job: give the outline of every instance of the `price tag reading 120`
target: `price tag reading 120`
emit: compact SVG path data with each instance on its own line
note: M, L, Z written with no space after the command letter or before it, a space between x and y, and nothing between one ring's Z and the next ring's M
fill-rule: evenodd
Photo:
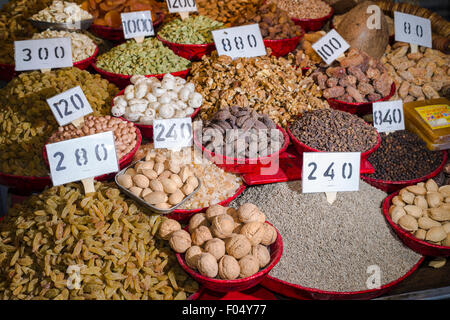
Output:
M71 44L70 38L55 38L51 39L42 39L18 41L14 41L15 51L15 70L18 71L48 69L60 68L73 66Z
M373 103L373 123L378 132L389 132L401 130L405 129L404 117L403 108L403 104L402 100L397 100L393 101L377 102Z
M313 48L317 53L328 65L330 64L350 47L348 43L339 34L335 29L333 29L325 35L312 45Z
M331 152L314 152L303 154L302 185L302 193L334 192L355 191L359 191L360 165L361 153L355 152L339 152L335 153Z
M410 43L431 48L432 46L432 38L431 23L429 19L424 18L413 15L403 13L395 11L394 16L395 40L397 41Z
M124 36L125 39L129 39L139 37L151 36L154 35L154 31L152 19L150 11L138 11L140 12L135 12L121 13L122 24L123 28Z
M218 55L225 55L229 56L233 59L243 57L247 58L266 55L266 50L260 30L259 25L256 24L242 26L211 31L213 36Z
M46 149L50 167L52 181L54 186L61 185L67 183L118 171L118 164L114 141L114 137L112 131L105 132L46 145Z
M195 0L166 0L168 8L170 13L187 12L197 11L197 8Z
M153 125L154 148L180 149L184 147L192 146L193 139L192 120L191 118L174 118L172 119L168 119L154 120Z
M63 126L73 121L93 112L93 111L90 105L81 88L78 86L50 98L46 100L57 121L60 126Z

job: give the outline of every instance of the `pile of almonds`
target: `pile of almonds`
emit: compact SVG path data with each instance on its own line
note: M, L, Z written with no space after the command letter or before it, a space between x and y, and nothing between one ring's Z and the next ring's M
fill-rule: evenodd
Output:
M158 236L169 241L171 248L178 253L185 253L185 260L187 265L206 277L230 280L249 277L268 265L271 258L268 247L277 240L277 232L274 227L265 222L265 216L254 204L245 203L238 210L217 205L210 206L206 212L196 214L189 220L189 232L181 229L181 225L175 220L167 219L161 223Z
M193 173L189 166L181 163L178 159L172 158L168 159L167 157L152 150L146 155L145 160L137 162L134 166L127 169L124 174L118 176L117 179L118 184L128 190L134 195L143 199L149 204L159 209L165 210L169 209L183 201L185 197L191 194L199 186L199 180Z
M450 185L447 185L439 187L434 180L430 179L425 183L420 183L402 189L397 196L392 199L392 204L389 209L389 213L393 222L397 224L405 230L412 233L418 239L423 240L436 245L450 246Z

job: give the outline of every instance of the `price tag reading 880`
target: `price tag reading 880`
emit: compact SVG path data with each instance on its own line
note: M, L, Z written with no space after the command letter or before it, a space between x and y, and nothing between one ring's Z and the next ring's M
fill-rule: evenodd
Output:
M403 13L395 11L394 16L395 40L401 42L405 42L431 48L432 46L432 38L431 23L429 19L424 18L413 15Z
M192 146L193 139L192 120L191 118L175 118L169 119L154 120L153 125L154 146L156 149L161 148L173 149L177 150L186 147Z
M142 11L138 12L121 13L122 24L123 28L124 36L125 39L129 39L139 37L151 36L154 35L154 31L152 19L150 11Z
M359 191L360 165L361 153L355 152L339 152L335 153L329 152L314 152L303 154L302 185L302 193L332 192Z
M168 8L170 13L184 12L188 12L197 11L197 8L195 0L166 0Z
M373 103L373 123L378 132L389 132L401 130L404 130L405 128L403 109L403 104L402 100L397 100L393 101L377 102Z
M266 55L266 51L260 29L258 24L242 26L217 30L212 31L213 36L218 55L225 55L229 56L233 59L243 57L247 58Z
M50 168L52 181L54 186L61 185L67 183L118 171L118 164L115 147L113 132L109 131L101 133L51 144L46 145L46 149Z
M15 70L19 71L61 68L66 67L73 67L71 44L70 38L54 38L52 39L41 39L17 41L14 42L15 50Z
M313 48L322 59L328 64L330 64L350 47L348 43L339 34L335 29L333 29L325 35L312 45Z

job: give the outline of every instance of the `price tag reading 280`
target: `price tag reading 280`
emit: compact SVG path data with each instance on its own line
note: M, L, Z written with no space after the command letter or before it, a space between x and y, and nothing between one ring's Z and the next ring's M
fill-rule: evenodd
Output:
M395 41L405 42L418 45L423 46L430 48L432 47L432 36L431 23L429 19L424 18L413 15L403 13L395 11L394 14Z
M349 45L335 29L333 29L325 35L312 45L313 48L322 59L328 64L330 64L350 47Z
M114 137L112 131L101 133L51 144L46 145L46 149L49 162L52 180L54 186L114 172L119 170L114 141Z
M122 24L123 28L124 36L125 39L129 39L139 37L151 36L154 35L154 31L152 19L150 11L138 11L140 12L135 12L121 13Z
M154 148L180 149L184 147L192 146L193 139L192 122L192 118L174 118L172 119L166 119L154 120L153 125Z
M184 12L188 12L197 11L196 1L194 0L166 0L168 8L170 13Z
M48 69L60 68L73 66L71 43L70 38L55 38L51 39L41 39L17 41L14 42L15 50L15 70L18 71Z
M302 193L331 192L359 191L360 165L361 153L355 152L314 152L303 154L302 185Z
M377 102L373 103L373 123L378 132L389 132L401 130L405 129L404 117L403 108L403 104L402 100L397 100L393 101Z
M218 55L225 55L229 56L233 59L243 57L247 58L266 55L266 50L258 23L244 26L235 27L211 31L213 36Z

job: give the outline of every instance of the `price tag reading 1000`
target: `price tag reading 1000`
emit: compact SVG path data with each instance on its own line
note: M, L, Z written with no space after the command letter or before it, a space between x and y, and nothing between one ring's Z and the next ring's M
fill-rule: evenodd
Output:
M150 11L141 11L139 12L135 12L121 13L122 25L123 26L124 38L128 39L140 37L150 36L154 35L154 31L152 19Z

